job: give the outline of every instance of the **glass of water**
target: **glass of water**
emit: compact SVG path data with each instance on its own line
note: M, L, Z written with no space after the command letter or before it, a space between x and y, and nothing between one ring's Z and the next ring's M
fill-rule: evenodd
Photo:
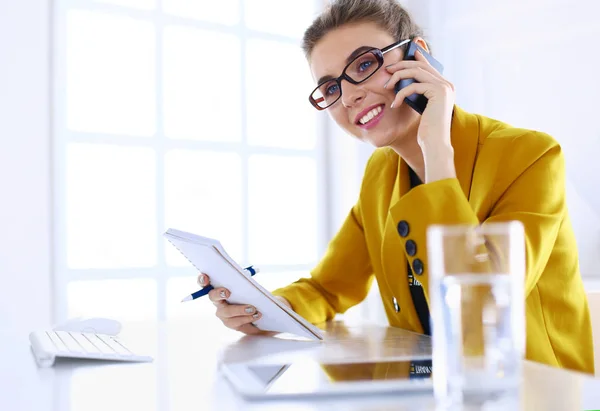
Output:
M430 278L429 287L432 322L433 372L435 395L437 400L445 404L460 404L470 399L474 401L518 391L525 349L525 314L524 307L525 245L524 230L521 222L495 223L473 226L432 226L428 228L427 241Z

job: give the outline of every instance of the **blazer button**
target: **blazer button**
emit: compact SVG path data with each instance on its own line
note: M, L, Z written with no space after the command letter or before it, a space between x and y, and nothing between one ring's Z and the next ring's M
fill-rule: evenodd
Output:
M407 222L404 220L403 220L398 223L397 228L399 235L404 238L404 237L408 236L410 229L409 231L409 226Z
M417 251L417 247L415 242L412 240L408 240L405 245L405 247L406 251L409 256L415 256Z
M419 259L415 259L413 262L413 270L415 274L420 275L424 272L424 267L423 262Z
M392 298L392 299L395 311L398 312L400 311L400 307L395 297Z

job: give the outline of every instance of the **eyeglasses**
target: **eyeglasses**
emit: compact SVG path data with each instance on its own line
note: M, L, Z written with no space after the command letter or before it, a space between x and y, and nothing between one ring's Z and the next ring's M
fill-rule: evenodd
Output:
M362 53L352 60L344 69L339 77L327 80L318 85L310 95L309 98L310 103L318 110L323 110L329 107L339 100L342 94L341 81L343 79L353 84L359 84L370 78L383 64L384 58L384 54L411 41L411 39L407 39L394 43L382 49L372 48Z

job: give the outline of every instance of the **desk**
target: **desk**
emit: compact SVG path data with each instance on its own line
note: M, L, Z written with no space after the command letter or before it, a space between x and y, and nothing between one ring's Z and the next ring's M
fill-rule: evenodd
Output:
M202 329L198 321L186 323L150 323L124 324L123 339L143 348L155 358L155 362L146 364L126 364L83 361L60 361L52 368L38 369L30 352L27 335L16 335L0 331L6 344L0 347L0 410L13 411L96 411L238 410L265 411L275 410L314 411L436 410L432 395L419 394L324 400L247 403L238 396L218 371L219 361L268 361L297 356L376 360L404 354L428 354L431 348L429 338L398 329L386 327L353 325L333 322L326 325L327 342L315 343L268 337L248 337L224 328L215 318L208 318L202 321ZM585 375L553 368L530 362L525 362L522 410L555 410L559 411L600 409L600 381ZM400 346L397 339L402 336L411 343Z

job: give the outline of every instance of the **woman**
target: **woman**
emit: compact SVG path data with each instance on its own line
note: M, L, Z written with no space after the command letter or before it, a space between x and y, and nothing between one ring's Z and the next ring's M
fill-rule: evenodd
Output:
M273 293L310 322L319 323L330 319L362 301L367 295L372 279L376 278L390 325L429 334L428 289L428 265L425 236L429 224L471 224L520 220L525 226L527 262L526 284L527 358L550 365L593 373L593 350L588 306L579 270L576 243L566 208L564 159L559 144L546 134L512 127L496 120L465 112L455 105L454 87L417 52L415 61L403 61L403 39L411 39L427 51L428 45L406 11L393 0L340 0L335 2L304 32L303 47L318 89L311 96L311 103L320 109L325 108L338 125L352 135L377 147L366 168L359 199L309 279L302 279ZM217 315L228 327L250 334L259 332L251 323L261 316L251 307L228 304L229 290L215 289L208 295L217 306ZM428 97L428 103L421 116L403 100L414 92ZM414 79L418 81L396 93L393 86L401 79ZM207 285L210 280L203 273L199 278L200 285Z

